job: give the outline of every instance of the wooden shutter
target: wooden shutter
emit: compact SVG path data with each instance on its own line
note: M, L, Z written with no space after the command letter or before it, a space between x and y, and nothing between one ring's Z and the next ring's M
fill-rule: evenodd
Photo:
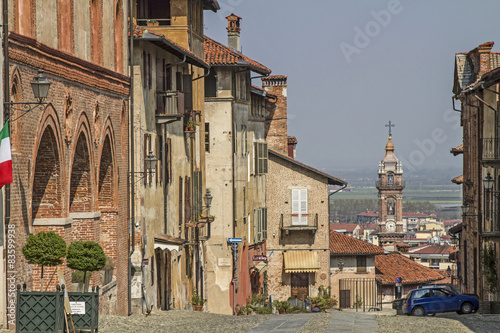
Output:
M148 153L148 134L144 134L144 139L143 146L144 144L143 153L143 162L144 174L144 178L143 180L145 185L147 184L148 178L148 172L147 168L146 161L145 159Z
M366 256L357 256L357 272L366 272Z
M185 75L183 75L183 91L185 95L184 100L185 98L185 109L188 110L193 110L193 102L192 81L192 76L189 74Z
M183 220L182 219L183 213L182 215L183 205L183 194L184 196L183 189L183 178L181 177L179 177L179 194L178 192L179 200L179 208L178 206L179 212L179 226L181 226Z
M165 77L166 85L165 87L167 91L171 91L172 89L172 68L167 66L169 66L169 64L167 64L164 66L165 70Z
M263 240L267 239L267 225L268 227L267 218L268 218L267 213L267 208L262 208L262 213L263 211L262 217L263 215L262 222L262 236Z
M166 161L165 166L165 182L171 183L171 139L169 138L167 138L165 145L165 157Z
M143 87L146 89L148 87L147 68L147 54L144 50L143 52L143 72L142 70L143 78Z
M292 189L292 225L307 225L308 216L307 213L307 189Z
M164 59L158 58L156 58L156 93L157 91L156 97L157 107L156 105L156 110L161 110L164 114L165 110L164 99L166 97L157 93L165 90L164 85Z
M176 90L179 91L183 91L183 87L182 82L183 75L182 72L176 72Z
M190 177L186 177L185 180L185 190L184 188L185 196L185 204L184 202L185 210L185 221L187 222L191 221L191 192L190 181Z
M151 90L152 86L152 69L151 58L151 54L148 53L147 55L148 63L148 86Z
M157 166L156 165L155 180L156 184L158 184L159 180L159 174L161 169L159 168L160 160L159 137L160 136L156 135L155 146L155 156L157 157L158 161L156 162Z
M258 236L258 210L255 210L254 208L253 217L253 237L254 243L257 243L258 241L257 234Z
M262 146L263 164L263 168L262 173L268 173L268 148L267 143L263 143Z

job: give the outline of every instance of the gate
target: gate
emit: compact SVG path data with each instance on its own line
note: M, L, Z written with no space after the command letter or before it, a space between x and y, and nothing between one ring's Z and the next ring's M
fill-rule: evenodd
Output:
M340 308L351 308L362 309L363 311L380 310L382 309L382 297L381 290L375 279L376 278L345 278L339 280L339 294Z

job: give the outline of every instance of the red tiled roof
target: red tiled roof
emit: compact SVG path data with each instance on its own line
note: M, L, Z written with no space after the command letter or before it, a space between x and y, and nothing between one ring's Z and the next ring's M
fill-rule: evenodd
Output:
M428 214L420 213L404 212L403 213L403 217L429 217L429 215Z
M360 225L352 223L330 223L330 230L346 230L346 232L348 232L352 233L357 226L360 226L360 231L363 231L363 229Z
M451 149L450 152L451 153L455 156L456 156L463 153L463 144L460 145L456 147Z
M339 233L335 231L330 231L330 253L338 255L357 255L364 254L368 255L373 254L379 254L384 253L384 250L381 248L364 241L356 239L352 237Z
M415 250L416 249L410 249L410 253L413 254L439 254L446 255L450 253L457 251L455 250L457 249L452 246L448 245L428 245Z
M378 212L374 211L364 211L366 212L359 213L358 216L363 216L378 217Z
M246 65L252 68L256 72L263 74L267 74L271 73L271 70L258 62L249 58L242 54L229 47L222 44L204 35L204 50L205 62L211 65Z
M377 229L378 227L378 223L368 223L370 224L366 224L364 227L364 229Z
M454 219L452 220L443 220L442 223L446 226L453 226L457 224L462 222L462 220L460 219Z
M408 258L398 253L391 253L389 254L381 254L375 256L376 278L381 283L387 285L394 285L397 277L402 277L402 284L411 284L427 282L443 279L444 277L438 272L432 269L419 264Z
M461 176L458 176L452 179L451 182L457 184L462 184L463 182L463 175L459 175Z
M262 88L255 85L251 85L251 87L257 90L264 92L266 95L267 96L272 98L276 98L277 96L273 94L270 93Z
M262 81L279 80L285 80L287 79L287 75L269 75L265 77L262 77L261 79Z

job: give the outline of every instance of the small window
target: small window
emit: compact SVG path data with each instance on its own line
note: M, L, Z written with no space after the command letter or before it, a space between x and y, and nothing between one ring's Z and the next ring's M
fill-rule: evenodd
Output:
M365 273L367 272L366 261L366 256L357 256L357 272L360 273Z
M205 123L205 150L206 152L210 152L210 125L209 123Z
M265 174L268 172L268 152L267 143L255 143L255 173L256 175Z
M388 179L387 184L390 185L394 185L394 175L391 173L388 174Z

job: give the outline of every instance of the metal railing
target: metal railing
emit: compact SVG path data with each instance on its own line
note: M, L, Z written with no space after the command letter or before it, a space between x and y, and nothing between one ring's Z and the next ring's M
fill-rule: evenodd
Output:
M380 181L376 181L375 184L376 188L383 189L397 189L404 188L405 186L405 181L393 181L395 182L391 185L385 184L381 184L381 182Z
M170 26L171 24L171 19L169 18L151 18L147 19L143 18L145 19L136 19L138 25L143 26L147 26L149 20L149 22L154 21L158 22L158 26Z
M340 308L355 308L357 312L358 309L363 311L380 310L382 309L382 296L380 288L375 278L345 278L339 280L339 301Z
M309 213L307 214L281 214L281 228L288 230L316 230L318 227L318 213Z
M496 138L483 138L482 140L481 138L482 150L482 160L485 161L500 161L500 139Z

